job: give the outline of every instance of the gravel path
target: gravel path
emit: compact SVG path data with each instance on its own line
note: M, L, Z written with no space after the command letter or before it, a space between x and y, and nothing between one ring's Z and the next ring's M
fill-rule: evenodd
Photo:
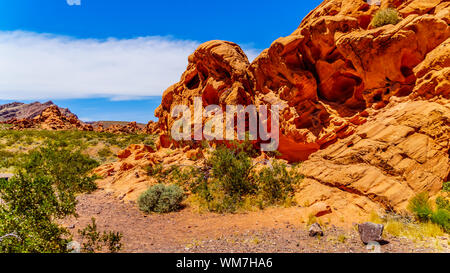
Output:
M99 231L108 230L119 231L123 233L123 252L167 253L172 252L224 252L228 253L239 252L265 253L272 252L294 253L341 252L369 252L361 242L358 234L354 229L329 226L325 227L325 235L321 238L309 238L305 224L300 222L295 216L296 208L276 208L242 214L228 214L224 215L209 213L199 213L190 208L186 208L179 212L161 215L157 214L147 215L140 212L134 204L126 203L116 199L101 190L92 193L79 196L77 210L79 218L66 218L61 224L69 228L76 240L80 240L76 231L86 226L95 216ZM439 241L419 242L415 243L404 238L397 238L387 235L386 239L389 243L381 246L381 252L450 252L449 242L443 238Z

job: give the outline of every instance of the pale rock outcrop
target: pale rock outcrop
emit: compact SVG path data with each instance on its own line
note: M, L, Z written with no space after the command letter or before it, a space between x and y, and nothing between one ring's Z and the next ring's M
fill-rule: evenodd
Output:
M301 172L307 177L297 195L299 204L308 203L324 202L334 206L333 213L340 210L348 210L350 206L360 207L360 213L368 214L372 211L383 210L390 210L400 213L405 212L408 202L415 194L426 191L432 196L440 191L450 172L448 153L450 137L450 104L424 101L393 102L374 116L369 119L367 123L357 128L353 136L340 140L333 145L312 155L310 159L301 165ZM336 202L336 196L325 194L331 190L325 188L335 189L346 199L345 203ZM321 194L309 194L315 191ZM365 202L363 206L359 205L361 201Z

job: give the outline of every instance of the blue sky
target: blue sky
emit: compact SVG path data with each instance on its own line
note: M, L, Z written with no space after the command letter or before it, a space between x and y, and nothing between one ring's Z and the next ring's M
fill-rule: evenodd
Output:
M79 6L76 0L1 0L0 5L0 63L0 103L14 100L25 101L44 101L50 99L64 107L68 107L81 118L92 120L136 120L142 122L154 119L153 112L160 101L160 94L170 85L177 82L187 63L187 57L200 43L215 39L237 42L252 60L263 49L268 47L276 38L288 35L297 28L304 16L322 1L317 0L303 1L231 0L225 1L189 1L103 0L82 0ZM68 1L76 3L69 6Z

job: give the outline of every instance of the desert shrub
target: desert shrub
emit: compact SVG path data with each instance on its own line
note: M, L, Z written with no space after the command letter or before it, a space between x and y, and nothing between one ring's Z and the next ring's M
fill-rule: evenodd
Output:
M435 202L438 209L445 209L449 211L450 211L450 201L447 199L441 196L435 199L437 200Z
M171 185L167 186L163 184L158 184L151 187L146 191L138 198L138 202L139 208L143 211L148 213L153 212L162 213L166 213L178 210L184 197L184 192L179 186L175 185Z
M0 205L0 235L15 233L18 237L8 237L0 242L0 252L65 252L69 238L67 230L59 226L54 220L61 219L69 215L75 215L75 200L72 192L63 192L61 188L55 187L53 181L47 177L41 176L37 176L22 173L8 180L4 179L0 179L0 195L3 201Z
M154 165L149 165L145 167L145 171L146 171L148 176L157 178L156 177L164 174L162 174L163 169L163 165L161 164L156 164Z
M431 221L436 224L442 227L443 230L448 233L449 231L450 233L450 211L446 209L437 209L431 216Z
M371 25L375 27L379 27L390 24L396 25L397 23L401 21L401 18L399 14L395 9L391 8L387 8L385 9L379 10L374 16L371 22Z
M235 212L241 206L245 196L255 191L254 185L251 180L250 173L252 168L250 156L243 151L229 149L225 147L220 147L215 150L210 158L206 163L202 171L195 173L196 179L192 186L192 192L198 195L203 204L208 210L218 212Z
M408 209L421 221L428 221L430 218L433 212L429 199L428 194L424 192L425 193L422 193L418 194L409 201Z
M215 150L202 168L192 169L192 176L196 178L190 187L201 207L205 207L210 211L222 213L226 212L232 213L242 208L259 206L261 209L267 206L281 204L281 203L290 204L286 201L292 200L294 189L294 185L300 181L302 177L298 175L292 170L288 170L288 165L275 161L271 167L267 167L258 172L253 168L257 165L252 165L252 161L247 152L241 149L236 149L224 147L220 147Z
M103 157L101 158L106 158L112 156L110 155L114 155L113 154L109 147L105 147L101 149L98 152L98 156Z
M20 159L21 155L19 153L9 152L11 151L0 150L0 168L8 168L17 165Z
M416 222L411 219L406 217L402 217L398 215L385 215L382 219L377 213L372 213L370 220L372 222L380 224L384 224L385 228L384 227L385 232L397 237L406 237L415 240L423 240L429 237L436 237L444 235L443 229L438 225L430 221L420 222Z
M448 181L443 184L443 188L442 191L445 192L450 192L450 181Z
M87 253L92 253L104 251L104 248L107 248L110 253L116 253L120 251L122 246L121 240L123 236L120 232L114 232L112 231L100 233L97 229L97 226L95 218L91 218L91 224L87 225L84 229L78 231L83 241L81 251Z
M217 184L219 188L221 188L226 195L233 197L238 197L249 193L254 190L254 188L250 179L250 173L252 166L250 157L243 151L236 150L232 150L222 147L215 150L209 161L211 168L212 183Z
M436 204L437 210L433 211L432 207L429 200L427 193L422 193L417 195L411 199L408 207L414 214L419 221L425 222L430 221L435 224L439 226L446 232L450 232L450 202L442 197L438 197L435 202Z
M94 181L98 178L94 175L88 175L88 172L100 164L96 161L83 154L78 150L73 151L67 148L59 148L54 145L49 145L37 149L30 152L21 166L27 173L50 177L55 183L59 187L63 189L78 192L91 192L96 189L96 185Z
M296 174L294 170L289 171L286 164L275 161L274 162L271 167L266 167L261 170L257 178L258 192L261 201L263 206L278 204L287 200L291 200L294 194L294 187L303 177L300 175Z

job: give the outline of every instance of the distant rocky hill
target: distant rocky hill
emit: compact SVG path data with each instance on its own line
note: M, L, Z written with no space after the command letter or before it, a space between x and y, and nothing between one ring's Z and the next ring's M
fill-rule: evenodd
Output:
M51 101L43 103L35 102L28 104L23 103L19 102L15 102L2 105L0 105L0 122L4 122L13 119L32 119L39 115L46 109L51 106L56 105ZM67 117L73 115L68 108L62 108L58 107L61 113L62 114Z
M125 121L95 121L91 122L87 122L85 123L90 124L95 128L99 127L97 126L102 126L106 129L115 126L125 126L129 124L131 122ZM137 123L136 124L140 129L144 129L146 125L147 124Z
M4 122L11 125L10 129L15 130L33 129L54 130L72 130L91 131L104 132L116 134L134 134L143 133L145 130L145 124L139 124L135 122L110 121L85 123L78 119L79 118L67 109L61 108L49 101L49 102L42 104L38 102L30 104L25 104L17 102L0 106L0 113L4 113L3 118L0 122Z

